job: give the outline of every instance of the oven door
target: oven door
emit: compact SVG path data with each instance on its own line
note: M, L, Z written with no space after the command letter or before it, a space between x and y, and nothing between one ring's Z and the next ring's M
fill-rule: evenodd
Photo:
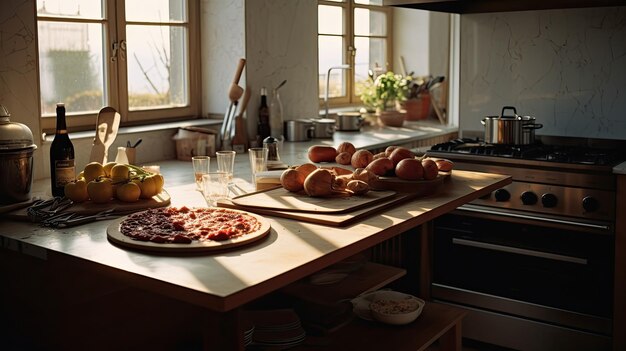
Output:
M545 224L540 221L493 215L487 215L461 209L435 220L433 297L461 304L571 327L609 334L611 330L614 237L607 231L604 235L585 226Z

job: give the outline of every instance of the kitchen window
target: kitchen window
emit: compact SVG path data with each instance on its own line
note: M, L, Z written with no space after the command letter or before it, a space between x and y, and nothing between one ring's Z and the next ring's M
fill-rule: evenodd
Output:
M359 94L361 85L368 77L368 71L377 74L387 71L392 62L392 36L391 29L392 13L391 8L382 6L382 0L318 0L318 67L319 97L321 105L325 104L327 79L328 79L328 103L335 106L356 104L360 104Z
M72 130L88 130L93 128L97 113L103 106L111 106L120 112L123 125L146 124L166 120L196 116L199 110L199 73L197 68L199 59L197 0L37 0L40 107L43 131L49 132L55 129L55 106L57 102L65 102L68 114L68 127Z

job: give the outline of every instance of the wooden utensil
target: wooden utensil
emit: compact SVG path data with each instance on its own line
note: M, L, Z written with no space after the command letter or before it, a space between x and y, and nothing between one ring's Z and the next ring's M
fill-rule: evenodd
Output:
M221 139L221 149L226 149L231 147L231 139L232 126L237 107L238 101L242 96L244 91L238 84L245 66L246 60L240 57L234 79L230 86L228 95L230 102L229 107L225 115L220 134Z
M120 114L114 109L108 106L101 109L97 115L96 126L96 133L90 156L90 162L97 162L104 164L108 162L108 150L109 148L115 140L118 131L121 118Z
M248 146L247 127L246 119L244 118L244 114L246 110L251 95L249 86L245 88L242 103L240 106L239 112L235 118L235 127L234 134L232 138L232 142L233 148L237 153L243 153L247 150Z

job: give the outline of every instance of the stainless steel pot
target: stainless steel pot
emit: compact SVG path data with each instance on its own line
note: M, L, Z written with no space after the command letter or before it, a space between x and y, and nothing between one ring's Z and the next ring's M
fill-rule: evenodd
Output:
M524 145L534 143L535 139L535 130L543 127L542 124L537 124L534 117L526 116L518 116L515 107L510 106L506 106L502 108L501 116L487 116L480 122L485 126L484 135L484 139L486 143L495 144ZM514 115L505 115L505 110L512 110Z
M336 131L359 131L362 125L363 119L359 112L345 112L343 113L338 113L336 119Z
M31 188L33 176L33 152L37 147L33 142L33 136L31 131L26 125L14 122L10 122L10 115L8 111L4 106L0 105L0 205L6 205L26 201L30 199Z
M298 142L311 140L314 136L314 126L312 121L307 119L300 119L296 120L289 120L284 122L285 135L287 141L291 141Z
M332 138L335 128L335 120L328 118L323 118L321 119L314 119L312 120L314 127L314 138Z

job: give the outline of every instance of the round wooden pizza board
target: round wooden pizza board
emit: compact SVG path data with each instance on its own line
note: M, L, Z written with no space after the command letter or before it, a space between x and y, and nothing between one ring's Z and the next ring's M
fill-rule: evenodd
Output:
M265 218L256 214L240 210L230 209L228 211L240 212L254 217L261 223L261 227L254 232L231 239L222 241L206 241L204 242L194 241L188 244L180 243L157 243L135 240L125 235L120 232L120 224L125 220L127 216L119 218L110 224L107 229L107 237L114 243L134 249L162 252L178 252L182 253L211 251L222 250L245 245L263 238L270 232L271 226L269 221Z

